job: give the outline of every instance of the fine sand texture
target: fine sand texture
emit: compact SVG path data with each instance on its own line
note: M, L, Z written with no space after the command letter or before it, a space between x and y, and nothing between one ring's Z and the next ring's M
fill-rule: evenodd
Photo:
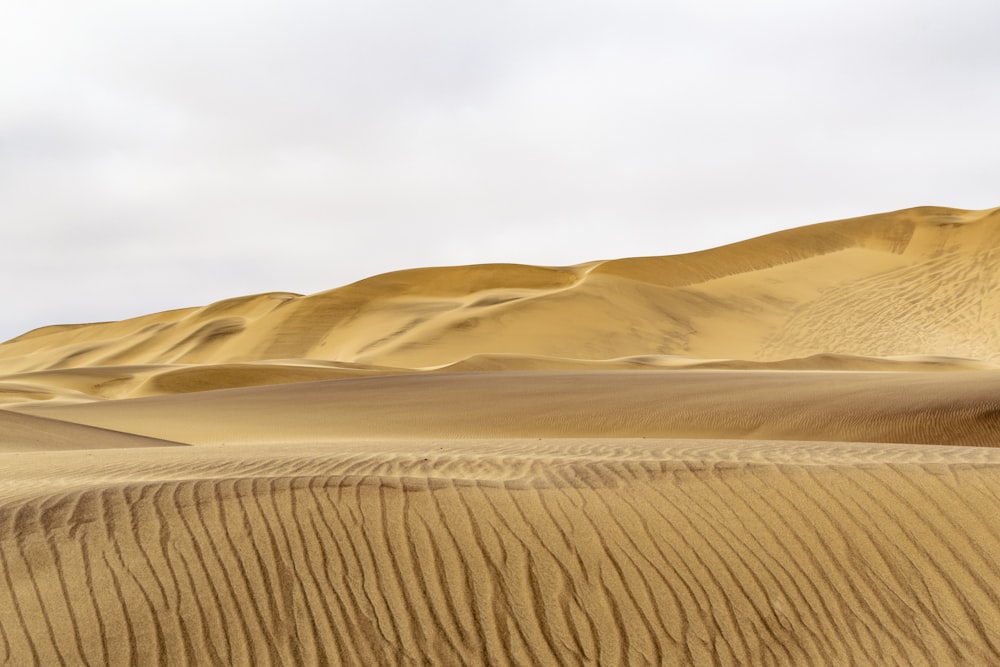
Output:
M925 207L803 227L689 255L597 261L570 267L495 265L416 269L387 274L314 295L263 294L109 323L48 326L0 344L0 665L994 665L1000 658L1000 212Z
M734 441L561 439L337 443L302 445L110 450L101 458L60 451L30 463L0 453L0 463L14 471L0 512L0 655L12 664L540 664L822 664L989 665L1000 659L1000 450L985 448Z

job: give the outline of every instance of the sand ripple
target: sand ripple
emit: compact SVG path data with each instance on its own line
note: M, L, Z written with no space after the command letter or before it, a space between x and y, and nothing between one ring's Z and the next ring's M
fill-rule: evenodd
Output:
M78 472L77 488L46 492L45 476L37 478L32 496L0 504L0 658L15 664L809 664L989 664L1000 660L1000 512L1000 454L984 449L827 444L639 441L593 442L484 441L476 444L434 443L332 444L276 453L265 447L201 448L198 463L149 449L90 487ZM167 471L161 480L150 477L151 465Z

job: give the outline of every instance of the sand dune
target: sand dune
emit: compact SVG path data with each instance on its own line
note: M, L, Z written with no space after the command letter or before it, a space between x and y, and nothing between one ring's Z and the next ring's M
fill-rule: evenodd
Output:
M173 446L183 444L163 439L140 436L134 433L125 433L103 428L65 422L55 419L16 413L0 409L0 452L106 449Z
M562 268L492 265L411 270L387 274L312 296L268 294L228 300L204 307L103 324L47 328L0 345L0 372L11 373L67 367L137 364L198 364L305 358L406 368L441 366L486 352L586 359L607 359L648 354L763 361L831 354L870 356L941 355L1000 361L1000 209L974 212L935 208L921 208L799 228L690 255L616 260Z
M733 370L788 370L933 371L998 370L1000 366L982 360L943 356L919 355L888 357L874 357L857 355L821 354L771 361L760 361L736 359L710 359L686 357L675 355L643 355L603 360L589 360L529 355L497 354L479 354L444 366L427 369L438 372L522 370L659 370L678 369Z
M259 362L82 367L20 373L4 376L0 382L0 405L11 408L44 401L46 406L86 403L96 400L132 398L325 380L401 375L496 371L650 370L770 370L939 372L997 370L1000 366L985 361L942 356L866 357L851 355L814 355L810 357L767 362L725 359L706 359L665 355L646 355L603 360L590 360L500 353L475 355L454 363L420 370L317 360L271 360Z
M389 443L305 448L197 448L197 455L119 455L87 471L78 455L51 454L55 470L74 470L77 486L50 491L42 469L33 495L0 508L0 563L9 584L0 588L0 657L44 664L675 664L991 664L1000 659L1000 513L986 510L998 503L1000 455L993 449L819 444L589 440L561 442L428 443L421 449Z
M666 372L592 371L555 371L397 375L360 379L311 382L73 405L36 404L17 408L32 414L195 444L321 441L329 437L376 438L496 438L623 437L772 439L1000 446L1000 372L900 373L678 370Z
M0 344L0 664L687 665L1000 665L1000 209L972 211L926 207L804 227L689 255L597 261L570 267L495 265L416 269L385 274L315 295L261 294L116 322L45 327Z

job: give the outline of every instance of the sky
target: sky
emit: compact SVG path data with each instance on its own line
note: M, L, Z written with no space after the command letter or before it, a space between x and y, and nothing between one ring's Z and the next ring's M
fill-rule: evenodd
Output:
M592 260L699 250L805 224L921 205L982 209L1000 206L1000 4L992 0L761 0L751 3L733 0L240 0L4 0L0 5L0 277L5 288L0 340L49 324L111 320L267 291L318 292L386 271L421 266L499 262L568 265Z

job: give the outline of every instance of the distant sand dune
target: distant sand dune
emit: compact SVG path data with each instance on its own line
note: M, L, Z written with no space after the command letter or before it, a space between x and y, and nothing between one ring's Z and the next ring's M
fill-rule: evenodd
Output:
M206 306L104 324L45 328L0 345L0 374L59 368L137 364L223 364L274 359L319 359L403 368L442 366L485 352L597 360L652 354L768 362L828 353L859 356L946 355L1000 362L1000 209L969 211L926 207L798 228L702 252L676 256L622 259L561 268L497 265L417 269L386 274L306 297L280 293L237 298Z
M7 376L0 382L0 406L13 408L43 401L46 405L84 403L96 400L119 399L326 380L398 375L495 371L645 370L770 370L942 372L1000 369L997 365L979 360L939 356L869 357L827 354L769 362L723 359L706 359L664 355L645 355L604 360L592 360L508 354L478 354L447 365L420 370L318 360L284 360L215 364L185 364L82 367L20 373Z

